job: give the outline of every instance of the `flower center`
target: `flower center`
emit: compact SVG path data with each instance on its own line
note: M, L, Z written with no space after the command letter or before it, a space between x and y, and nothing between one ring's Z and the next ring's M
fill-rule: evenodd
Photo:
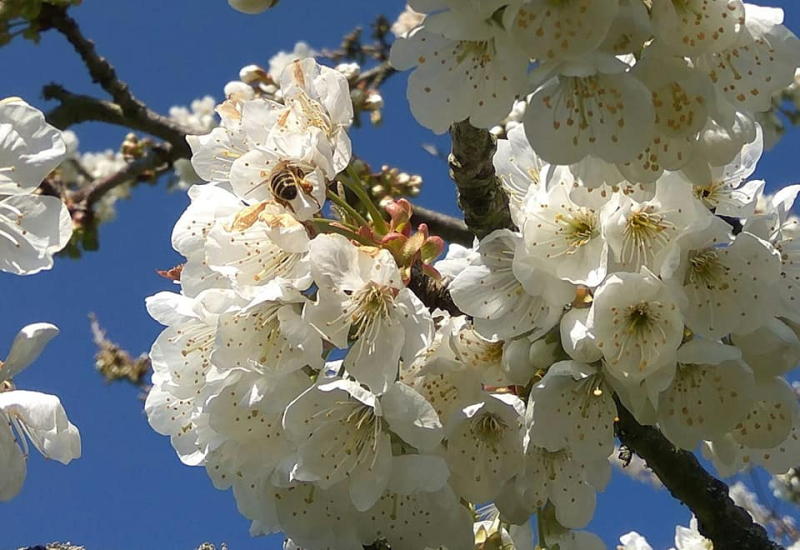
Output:
M571 249L566 252L568 255L573 254L580 248L587 244L594 238L598 236L599 232L597 226L598 218L595 212L586 208L581 208L570 214L557 214L555 218L556 223L559 227L558 231L562 234L567 243Z
M365 405L360 406L354 406L352 412L345 418L345 423L354 428L351 439L348 442L345 450L346 454L351 455L354 453L359 456L364 450L369 449L374 453L377 449L377 440L382 427L381 419L375 413L374 409Z
M710 290L716 287L722 290L726 290L730 286L724 280L728 270L720 261L717 250L708 249L689 254L689 268L687 272L684 284L690 284L696 286L704 286Z
M384 321L391 322L390 317L395 305L395 289L369 282L365 287L354 292L351 296L351 305L348 312L353 327L352 336L355 340L365 334L368 338L378 324Z
M653 206L649 206L637 212L632 212L628 215L623 233L622 263L626 264L632 264L639 266L647 263L651 258L656 247L660 248L669 243L670 238L666 230L676 227L661 215L654 212Z
M706 186L694 186L694 195L699 200L708 208L712 210L718 207L731 193L729 187L722 181L717 180L709 182Z
M472 419L470 426L470 431L474 438L487 444L494 446L498 444L502 437L507 427L504 421L494 414L487 412Z

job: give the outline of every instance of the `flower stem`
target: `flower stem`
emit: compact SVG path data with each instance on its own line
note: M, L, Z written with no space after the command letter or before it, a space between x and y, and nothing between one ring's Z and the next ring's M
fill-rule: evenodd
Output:
M328 199L330 200L343 210L354 220L361 226L368 226L369 224L365 218L354 208L341 197L329 189L326 194Z
M346 171L348 177L342 178L344 185L352 191L367 209L378 232L382 235L388 234L389 229L380 211L366 192L361 182L360 178L351 165L348 165Z
M354 230L344 226L339 221L322 218L313 218L307 222L311 224L321 233L330 233L339 234L366 246L375 246L375 243L357 234Z

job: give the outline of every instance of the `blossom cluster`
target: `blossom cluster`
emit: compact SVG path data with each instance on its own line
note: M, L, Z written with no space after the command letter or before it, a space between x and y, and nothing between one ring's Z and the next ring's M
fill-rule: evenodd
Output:
M46 123L43 114L19 98L8 98L0 101L0 271L21 275L30 275L51 268L54 254L65 247L72 233L71 219L66 207L58 198L38 194L39 186L67 155L67 147L60 131ZM25 327L16 335L5 361L0 361L0 501L10 500L20 492L27 474L28 442L46 457L66 464L81 455L80 433L69 421L59 399L55 396L16 388L12 379L34 361L48 342L59 333L54 324L36 323Z
M800 55L800 42L783 24L783 11L732 0L652 0L610 0L563 2L543 0L487 1L411 0L410 7L427 14L423 22L393 44L391 63L400 70L414 68L408 82L408 98L417 121L438 133L446 131L452 123L468 118L474 126L489 128L501 122L512 109L517 98L525 98L523 124L532 147L546 162L568 166L589 159L617 169L629 180L653 182L666 170L681 171L697 183L709 179L710 169L730 163L740 148L754 139L757 118L773 109L771 98L792 84Z
M391 55L396 67L419 65L409 79L409 99L417 118L437 131L467 117L477 126L490 127L504 118L529 81L538 82L518 123L499 141L494 163L518 230L496 230L469 249L453 245L445 259L432 265L444 245L423 226L414 234L407 201L385 201L386 218L370 198L353 165L348 129L355 113L347 76L305 57L285 66L269 94L232 93L217 109L222 124L203 136L189 136L193 169L208 183L190 188L192 202L175 227L172 246L187 259L179 275L180 293L163 292L147 300L149 313L166 327L150 350L155 374L145 408L152 427L168 437L183 463L204 467L217 488L232 488L240 511L252 521L251 533L286 532L290 548L358 548L384 538L393 549L482 547L489 540L520 549L533 547L528 518L537 513L539 545L563 550L604 548L600 539L583 530L593 516L597 494L609 481L618 407L625 406L641 424L656 425L679 449L702 450L724 476L754 464L783 473L800 458L798 401L783 377L800 359L800 311L797 307L797 219L789 214L800 185L764 196L764 182L750 180L763 149L763 133L755 117L795 75L797 39L780 24L780 11L727 2L587 2L418 0L410 5L428 14L420 25L397 40ZM418 272L443 279L460 315L425 306L408 285ZM765 96L737 94L746 84ZM488 516L476 509L492 502Z

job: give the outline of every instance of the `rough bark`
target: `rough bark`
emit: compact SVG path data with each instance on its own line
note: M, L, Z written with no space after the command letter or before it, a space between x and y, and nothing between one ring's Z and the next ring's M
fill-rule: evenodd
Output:
M450 174L458 189L458 204L464 213L466 225L478 238L483 238L494 230L502 228L515 228L510 215L508 198L496 176L493 161L494 154L496 150L496 139L488 130L475 128L466 120L451 125L452 151L448 158Z

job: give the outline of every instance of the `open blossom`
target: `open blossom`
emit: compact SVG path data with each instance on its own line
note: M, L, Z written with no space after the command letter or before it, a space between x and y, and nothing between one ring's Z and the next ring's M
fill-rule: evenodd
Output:
M72 233L72 223L68 210L59 198L33 194L43 180L66 156L66 146L60 131L45 122L43 114L19 98L8 98L0 101L0 270L16 274L32 274L52 267L54 254L66 246Z
M423 24L395 42L391 52L391 63L396 69L404 70L416 67L409 79L408 96L413 114L418 121L437 133L444 133L452 123L468 118L474 126L488 128L503 118L508 112L516 96L524 91L528 58L495 22L483 18L492 15L479 13L474 6L457 8L427 17Z
M81 442L78 429L69 422L61 402L56 396L30 391L16 389L11 379L30 365L39 355L47 343L59 333L55 326L45 323L37 323L23 328L15 338L5 362L0 362L0 501L10 500L18 494L24 482L27 471L26 463L29 455L29 443L47 458L66 464L81 456Z
M384 393L397 378L400 359L411 361L419 350L423 349L431 338L432 324L430 313L414 294L404 286L399 269L389 251L356 247L340 235L320 235L310 243L311 271L319 288L318 301L305 308L305 317L322 335L339 348L346 348L352 343L344 361L344 368L377 394Z
M393 463L391 431L423 453L432 451L441 440L442 429L435 411L422 396L406 385L398 382L379 398L354 382L343 380L332 380L313 387L296 399L285 411L284 427L298 445L298 461L292 472L292 478L301 481L314 481L324 490L346 479L350 496L355 507L362 512L374 506L388 485ZM436 457L431 456L429 461L437 461Z
M672 297L666 285L646 270L641 273L618 273L610 276L596 292L588 321L589 326L603 355L608 372L618 379L639 382L661 369L674 370L677 350L683 336L683 318L677 304Z

